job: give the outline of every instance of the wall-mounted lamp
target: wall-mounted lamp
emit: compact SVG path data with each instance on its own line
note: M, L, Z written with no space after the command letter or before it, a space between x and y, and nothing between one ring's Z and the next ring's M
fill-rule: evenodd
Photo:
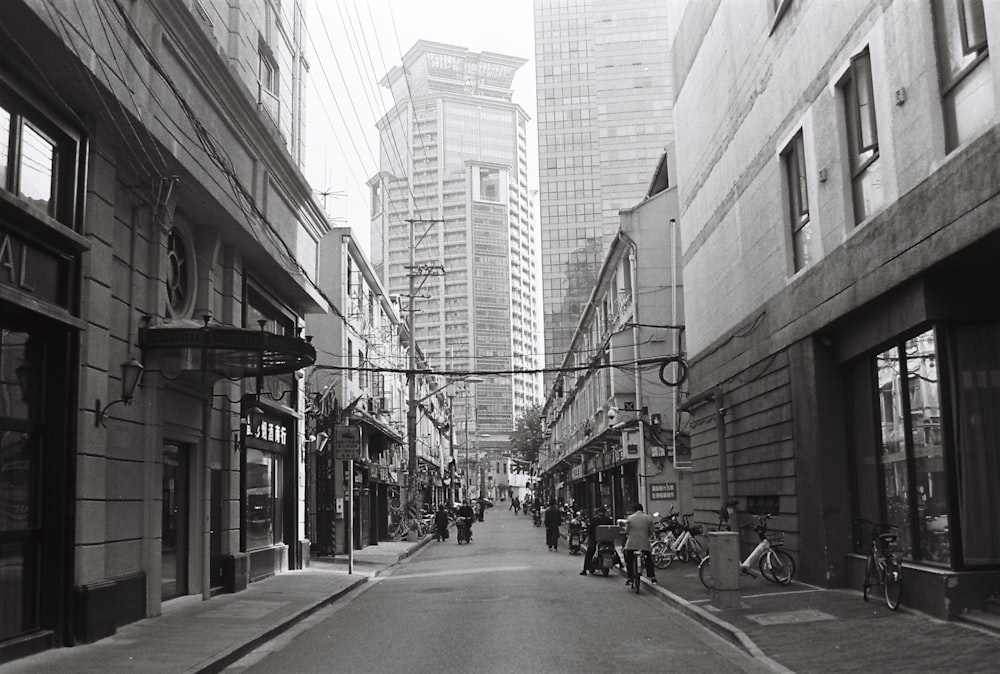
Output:
M109 409L115 404L122 403L127 406L131 405L134 392L144 370L143 366L135 357L121 364L122 374L122 389L121 398L110 403L102 409L99 397L95 403L95 427L99 425L106 427Z

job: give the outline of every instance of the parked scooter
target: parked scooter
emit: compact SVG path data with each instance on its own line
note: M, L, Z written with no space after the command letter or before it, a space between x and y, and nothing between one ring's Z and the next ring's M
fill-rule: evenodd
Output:
M621 537L622 533L620 527L615 525L601 525L596 528L595 534L597 541L596 551L592 560L590 572L595 573L600 572L607 577L613 567L622 565L616 549L615 544Z

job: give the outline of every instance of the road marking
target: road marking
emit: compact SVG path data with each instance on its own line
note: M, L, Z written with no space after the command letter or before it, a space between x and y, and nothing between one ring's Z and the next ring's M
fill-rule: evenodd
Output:
M783 596L799 594L822 592L825 590L821 589L807 589L805 590L795 590L780 592L763 593L754 595L742 595L743 600L744 599L778 596Z
M385 582L391 580L405 580L421 578L463 575L498 572L521 571L530 570L532 567L524 565L522 566L488 567L476 569L444 571L429 572L400 575L395 574L382 576L375 580L378 582Z

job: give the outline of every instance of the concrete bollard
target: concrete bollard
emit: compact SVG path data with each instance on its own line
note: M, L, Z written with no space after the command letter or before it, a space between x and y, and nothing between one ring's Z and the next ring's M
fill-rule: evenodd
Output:
M739 535L734 532L708 532L709 552L711 559L710 570L712 586L712 604L721 609L741 608L741 594L739 584L739 566L740 562L739 553Z

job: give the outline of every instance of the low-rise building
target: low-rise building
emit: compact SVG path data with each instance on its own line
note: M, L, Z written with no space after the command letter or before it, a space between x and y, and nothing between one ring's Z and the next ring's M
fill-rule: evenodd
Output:
M677 188L668 186L668 153L664 153L644 202L620 214L621 225L604 260L600 274L543 407L546 440L538 461L544 498L576 503L585 511L604 505L622 517L633 503L641 503L645 508L668 509L672 504L685 513L692 497L686 457L675 435L674 415L683 389L682 333L683 313L677 230Z

